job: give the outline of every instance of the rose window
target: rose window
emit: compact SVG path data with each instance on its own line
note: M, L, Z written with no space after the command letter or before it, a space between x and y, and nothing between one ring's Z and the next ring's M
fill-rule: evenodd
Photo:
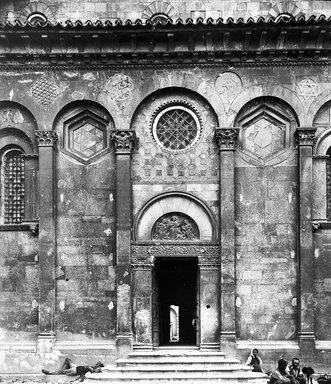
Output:
M165 109L160 113L157 116L154 121L153 128L153 135L157 143L164 148L171 151L177 151L189 148L195 144L199 137L200 131L200 124L196 115L188 108L181 106L172 106Z

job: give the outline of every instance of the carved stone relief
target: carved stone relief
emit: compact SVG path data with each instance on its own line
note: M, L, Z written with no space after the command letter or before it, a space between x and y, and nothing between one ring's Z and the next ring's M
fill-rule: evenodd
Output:
M24 122L24 120L23 116L19 110L17 109L6 109L2 112L1 117L3 123L9 126L12 126L16 124L20 124Z
M240 77L236 73L230 72L224 72L218 76L215 82L215 89L216 91L222 99L225 104L230 105L235 98L239 95L242 89L242 82Z
M111 137L114 144L115 149L116 153L131 153L134 147L136 135L135 137L135 131L131 130L117 130L112 133Z
M54 146L56 143L58 139L57 133L54 131L35 131L35 134L37 138L38 146Z
M116 101L121 101L125 100L131 96L133 88L133 84L132 79L128 76L120 73L118 74L113 75L115 76L110 77L104 89L105 93L107 93L111 98L112 99Z
M51 104L63 93L67 86L58 85L55 80L47 76L44 76L33 84L33 86L27 91L28 95L32 97L37 103L44 107L46 107Z
M148 19L152 18L153 15L159 15L159 14L163 15L167 15L168 17L172 17L174 13L174 8L169 2L165 1L154 1L145 8L142 14L142 19Z
M181 241L192 240L198 240L200 236L198 227L194 221L188 216L183 214L174 213L170 213L159 218L154 225L152 229L152 240L165 240L172 241L177 240Z
M217 143L220 150L233 150L235 149L239 134L239 128L216 128L215 133L215 138Z
M307 101L312 100L317 97L317 96L319 92L319 85L314 80L307 78L302 80L297 84L297 94L301 101Z

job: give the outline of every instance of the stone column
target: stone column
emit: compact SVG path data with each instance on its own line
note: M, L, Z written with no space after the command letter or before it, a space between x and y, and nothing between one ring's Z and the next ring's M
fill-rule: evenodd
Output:
M221 261L219 255L212 256L207 255L198 257L200 277L199 287L200 297L200 350L219 350L220 346L219 340L220 326L220 302L219 298L220 286L220 267Z
M134 336L134 341L133 350L153 350L152 320L152 294L153 290L152 283L152 272L154 265L154 256L148 256L142 257L138 255L132 257L132 275L133 297L133 314Z
M235 205L234 184L235 148L239 133L239 128L217 128L215 132L215 136L220 152L220 167L219 190L220 237L221 247L221 320L220 342L222 350L231 350L235 347L236 335L236 310L235 306L236 294L235 248Z
M39 352L48 352L53 346L55 339L54 319L55 313L55 276L56 254L56 206L55 193L56 189L55 184L55 146L57 139L57 134L53 131L36 131L39 153L39 275L39 316L38 331L39 329L38 344Z
M299 212L298 220L299 222L299 242L298 246L299 254L299 324L298 335L300 347L302 352L313 352L315 348L314 321L314 291L313 287L314 279L314 260L312 218L312 193L313 189L312 166L312 150L314 137L316 128L303 128L301 127L296 130L296 135L298 146L298 154Z
M132 130L118 130L113 132L111 137L115 147L116 165L116 245L117 279L117 327L116 344L118 356L125 356L131 352L133 339L132 328L132 285L130 252L131 240L132 214L132 198L131 175L131 153L133 149L135 140L135 132Z

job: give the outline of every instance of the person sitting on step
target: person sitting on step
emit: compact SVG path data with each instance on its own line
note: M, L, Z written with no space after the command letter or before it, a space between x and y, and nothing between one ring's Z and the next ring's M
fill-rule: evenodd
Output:
M260 357L258 355L258 350L259 349L255 348L253 349L252 349L251 353L246 362L246 365L252 366L253 368L253 372L263 372L262 365L262 361Z

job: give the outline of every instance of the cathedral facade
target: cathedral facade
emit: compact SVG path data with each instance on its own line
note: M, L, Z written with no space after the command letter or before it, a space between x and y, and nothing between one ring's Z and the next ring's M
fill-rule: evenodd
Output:
M147 351L166 346L222 351L241 358L253 347L259 348L267 360L274 361L281 355L298 356L309 362L315 357L327 364L331 361L331 220L331 126L330 1L200 1L195 3L177 0L132 3L128 1L8 1L0 5L0 240L0 371L11 372L15 361L21 371L33 372L46 363L50 366L63 354L86 361L92 356L110 362L135 350Z

